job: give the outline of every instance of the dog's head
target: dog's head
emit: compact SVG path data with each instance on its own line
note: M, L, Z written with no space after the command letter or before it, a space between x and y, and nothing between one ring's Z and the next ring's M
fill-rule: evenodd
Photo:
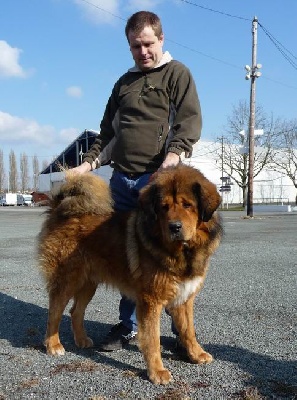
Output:
M212 183L199 171L186 165L181 164L176 167L166 169L158 173L153 181L141 191L139 200L141 208L145 216L148 226L152 229L158 225L161 230L163 238L168 241L182 241L186 242L192 240L196 235L197 230L203 221L206 225L212 218L213 214L221 202L221 198L217 191L216 186Z

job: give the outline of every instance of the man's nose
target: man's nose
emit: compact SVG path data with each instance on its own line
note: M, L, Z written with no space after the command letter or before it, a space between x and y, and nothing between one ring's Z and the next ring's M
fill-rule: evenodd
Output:
M147 53L147 48L145 46L141 46L140 50L142 55L146 55Z

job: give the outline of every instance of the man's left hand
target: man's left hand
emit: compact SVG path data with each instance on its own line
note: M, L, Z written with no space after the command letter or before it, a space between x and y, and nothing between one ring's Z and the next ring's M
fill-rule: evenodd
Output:
M160 168L160 170L171 166L175 166L180 163L180 158L178 154L170 152L168 152Z

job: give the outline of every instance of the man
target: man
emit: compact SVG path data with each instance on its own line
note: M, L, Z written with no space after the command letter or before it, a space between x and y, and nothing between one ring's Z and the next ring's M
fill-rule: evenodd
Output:
M163 53L164 36L160 19L156 14L146 11L141 11L132 15L127 22L125 31L135 65L116 82L106 107L100 127L100 134L88 152L84 154L83 163L73 170L77 173L86 173L110 161L114 170L110 182L110 186L116 209L126 211L136 207L139 192L149 181L152 174L161 169L179 164L182 152L189 157L193 145L200 137L202 123L200 105L194 81L190 72L183 64L174 60L168 52ZM114 326L101 344L101 350L109 351L120 349L124 345L135 340L137 333L137 324L135 312L135 304L123 296L120 303L120 323Z

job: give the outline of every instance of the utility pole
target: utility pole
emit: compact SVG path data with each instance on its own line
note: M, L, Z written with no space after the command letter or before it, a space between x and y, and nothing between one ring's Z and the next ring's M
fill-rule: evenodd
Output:
M224 184L224 136L222 136L221 139L221 150L222 154L221 165L221 175L222 187ZM222 190L221 195L221 208L224 209L224 193Z
M246 65L245 68L247 70L246 79L251 79L250 94L250 106L249 129L249 147L248 152L249 156L248 175L248 186L247 209L247 216L253 217L253 188L254 166L254 142L255 120L255 116L256 82L256 78L261 77L261 72L257 71L263 66L261 64L257 64L256 57L257 59L257 38L258 20L256 16L255 16L252 23L252 66Z

